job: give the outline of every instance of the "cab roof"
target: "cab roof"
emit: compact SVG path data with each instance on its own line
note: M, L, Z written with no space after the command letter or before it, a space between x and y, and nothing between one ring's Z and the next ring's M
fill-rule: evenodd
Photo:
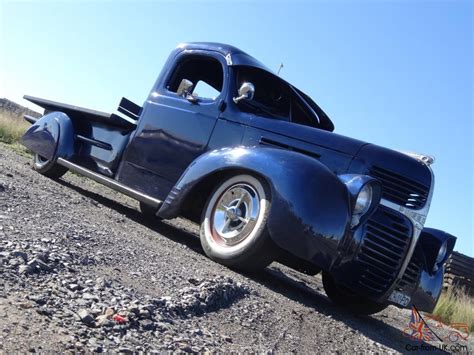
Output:
M264 70L274 74L271 70L259 61L250 55L236 47L227 44L212 42L191 42L187 43L183 43L178 45L177 50L203 50L214 51L220 53L226 57L227 64L232 66L239 65L257 67Z
M224 55L229 66L244 66L255 67L265 71L274 76L277 76L274 72L259 61L250 55L236 47L226 44L214 42L189 42L187 43L182 43L178 45L175 51L180 52L186 50L201 50L214 51ZM330 118L326 114L309 96L280 77L278 78L295 89L304 99L308 104L317 114L320 120L320 124L321 128L330 131L334 131L334 125Z

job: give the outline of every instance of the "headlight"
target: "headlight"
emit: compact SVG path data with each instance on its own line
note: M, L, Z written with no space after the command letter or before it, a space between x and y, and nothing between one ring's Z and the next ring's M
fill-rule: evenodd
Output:
M354 214L358 215L362 215L366 213L369 209L371 205L372 201L373 192L372 188L370 184L366 184L360 191L357 197L354 209Z
M437 256L436 261L437 264L441 262L442 262L446 255L447 249L447 241L445 241L440 248Z

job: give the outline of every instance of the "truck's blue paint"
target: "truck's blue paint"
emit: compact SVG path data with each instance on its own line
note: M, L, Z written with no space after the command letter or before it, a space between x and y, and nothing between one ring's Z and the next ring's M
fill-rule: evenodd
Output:
M60 157L67 159L73 159L75 150L74 147L74 130L71 119L65 113L57 111L49 113L42 117L28 129L21 139L21 143L28 148L45 158L51 160Z
M444 265L443 265L434 273L428 272L423 269L421 273L418 286L413 294L411 298L410 306L414 305L420 310L434 310L442 291L443 287Z
M302 154L274 148L236 147L207 152L190 164L188 168L167 198L157 214L164 218L174 218L179 214L183 201L199 182L219 172L232 171L244 171L265 178L271 190L272 206L268 220L268 227L272 238L278 246L305 260L310 261L325 269L329 269L342 239L346 234L351 216L350 196L346 187L326 166L316 160ZM305 181L305 190L301 188L295 181Z
M354 198L358 187L373 179L372 175L374 167L388 175L381 185L385 197L414 188L418 190L433 183L429 168L413 158L399 152L333 133L334 125L314 101L290 84L278 79L302 100L319 120L315 128L266 115L245 112L231 99L237 95L237 70L243 66L255 68L271 73L263 64L235 47L214 43L194 43L179 45L170 55L142 107L135 105L135 113L128 118L32 97L25 97L48 111L25 134L21 142L30 149L48 159L62 158L115 180L122 185L163 202L158 214L161 218L173 218L183 213L190 196L199 192L200 186L228 172L244 171L264 178L271 192L271 208L267 226L273 241L290 256L330 272L337 282L378 302L386 302L389 293L401 279L394 277L387 288L379 292L362 287L359 278L368 267L360 259L367 233L371 233L364 218L356 227L351 225ZM191 56L211 58L221 64L223 76L221 93L215 100L201 100L197 103L171 92L167 86L176 66ZM404 251L404 261L417 260L424 265L416 284L404 289L421 310L432 311L442 286L443 266L433 269L431 247L435 250L444 240L449 240L451 252L455 238L443 232L425 229L421 235L413 256ZM415 226L399 211L391 210L392 217L388 216L387 206L375 206L366 219L374 215L374 223L382 224L380 235L390 233L383 229L391 224L412 237ZM348 186L347 174L359 174L358 185ZM390 248L391 242L385 241L380 247ZM402 189L397 192L392 183Z

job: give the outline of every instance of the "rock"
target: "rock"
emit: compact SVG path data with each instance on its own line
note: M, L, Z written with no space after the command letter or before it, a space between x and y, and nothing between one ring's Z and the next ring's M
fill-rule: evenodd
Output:
M69 284L68 287L71 291L76 291L81 289L82 287L80 285L73 283L74 284Z
M197 279L193 278L189 278L188 281L189 282L194 285L196 286L200 284L202 282Z
M40 315L44 315L48 317L51 317L53 313L53 311L49 308L42 306L44 307L42 307L38 309L37 308L37 313L42 314Z
M35 259L39 260L43 262L47 262L48 260L49 255L48 251L44 251L39 253L35 256Z
M100 315L96 317L96 325L100 327L104 326L108 324L113 326L114 324L114 322L110 319L111 317L107 315L103 314L105 315Z
M155 323L155 327L162 332L169 331L167 330L171 329L171 325L168 323L160 321L160 322Z
M28 275L33 273L35 272L35 268L34 268L29 265L20 265L19 269L19 273L22 274Z
M140 311L138 306L134 304L135 305L130 306L128 309L128 311L135 314L136 315L138 315Z
M86 300L97 301L99 301L99 298L97 296L86 292L87 293L84 293L82 297Z
M145 309L142 309L140 310L138 315L140 319L145 319L150 318L151 315L149 311Z
M83 265L87 265L94 264L95 262L94 258L89 257L85 256L87 257L82 258L80 262Z
M77 313L81 320L83 322L88 325L89 325L93 324L95 320L94 319L92 315L90 314L88 310L84 309L80 309Z
M33 259L26 264L31 267L33 270L38 271L42 270L43 271L50 271L52 270L50 266L40 259L36 258Z
M14 258L9 260L9 265L12 265L10 266L15 267L21 264L20 260L18 258Z
M142 320L139 322L142 329L146 331L151 331L155 329L155 325L154 322L148 319L144 319L146 320Z
M42 271L48 271L46 272L52 271L52 268L47 264L43 261L39 259L37 260L37 264Z
M91 302L91 301L83 299L84 298L81 298L76 301L77 305L82 306L86 306L92 303Z
M31 295L27 297L29 298L28 299L35 302L36 303L40 305L42 305L46 304L47 301L45 297L41 295Z
M24 252L19 250L14 250L11 254L12 256L17 258L21 258L26 262L28 261L28 257L27 253Z

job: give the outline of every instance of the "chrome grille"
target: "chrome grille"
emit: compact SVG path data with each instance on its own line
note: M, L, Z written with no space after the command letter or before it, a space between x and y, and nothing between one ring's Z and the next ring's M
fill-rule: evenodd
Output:
M428 198L430 187L383 168L375 166L370 169L370 175L380 181L382 185L382 198L390 201L405 207L418 209L424 206Z
M401 267L410 244L412 233L412 225L406 217L384 206L380 206L366 224L365 231L357 258L362 265L362 273L358 282L360 285L373 293L381 294L388 290L395 280Z

